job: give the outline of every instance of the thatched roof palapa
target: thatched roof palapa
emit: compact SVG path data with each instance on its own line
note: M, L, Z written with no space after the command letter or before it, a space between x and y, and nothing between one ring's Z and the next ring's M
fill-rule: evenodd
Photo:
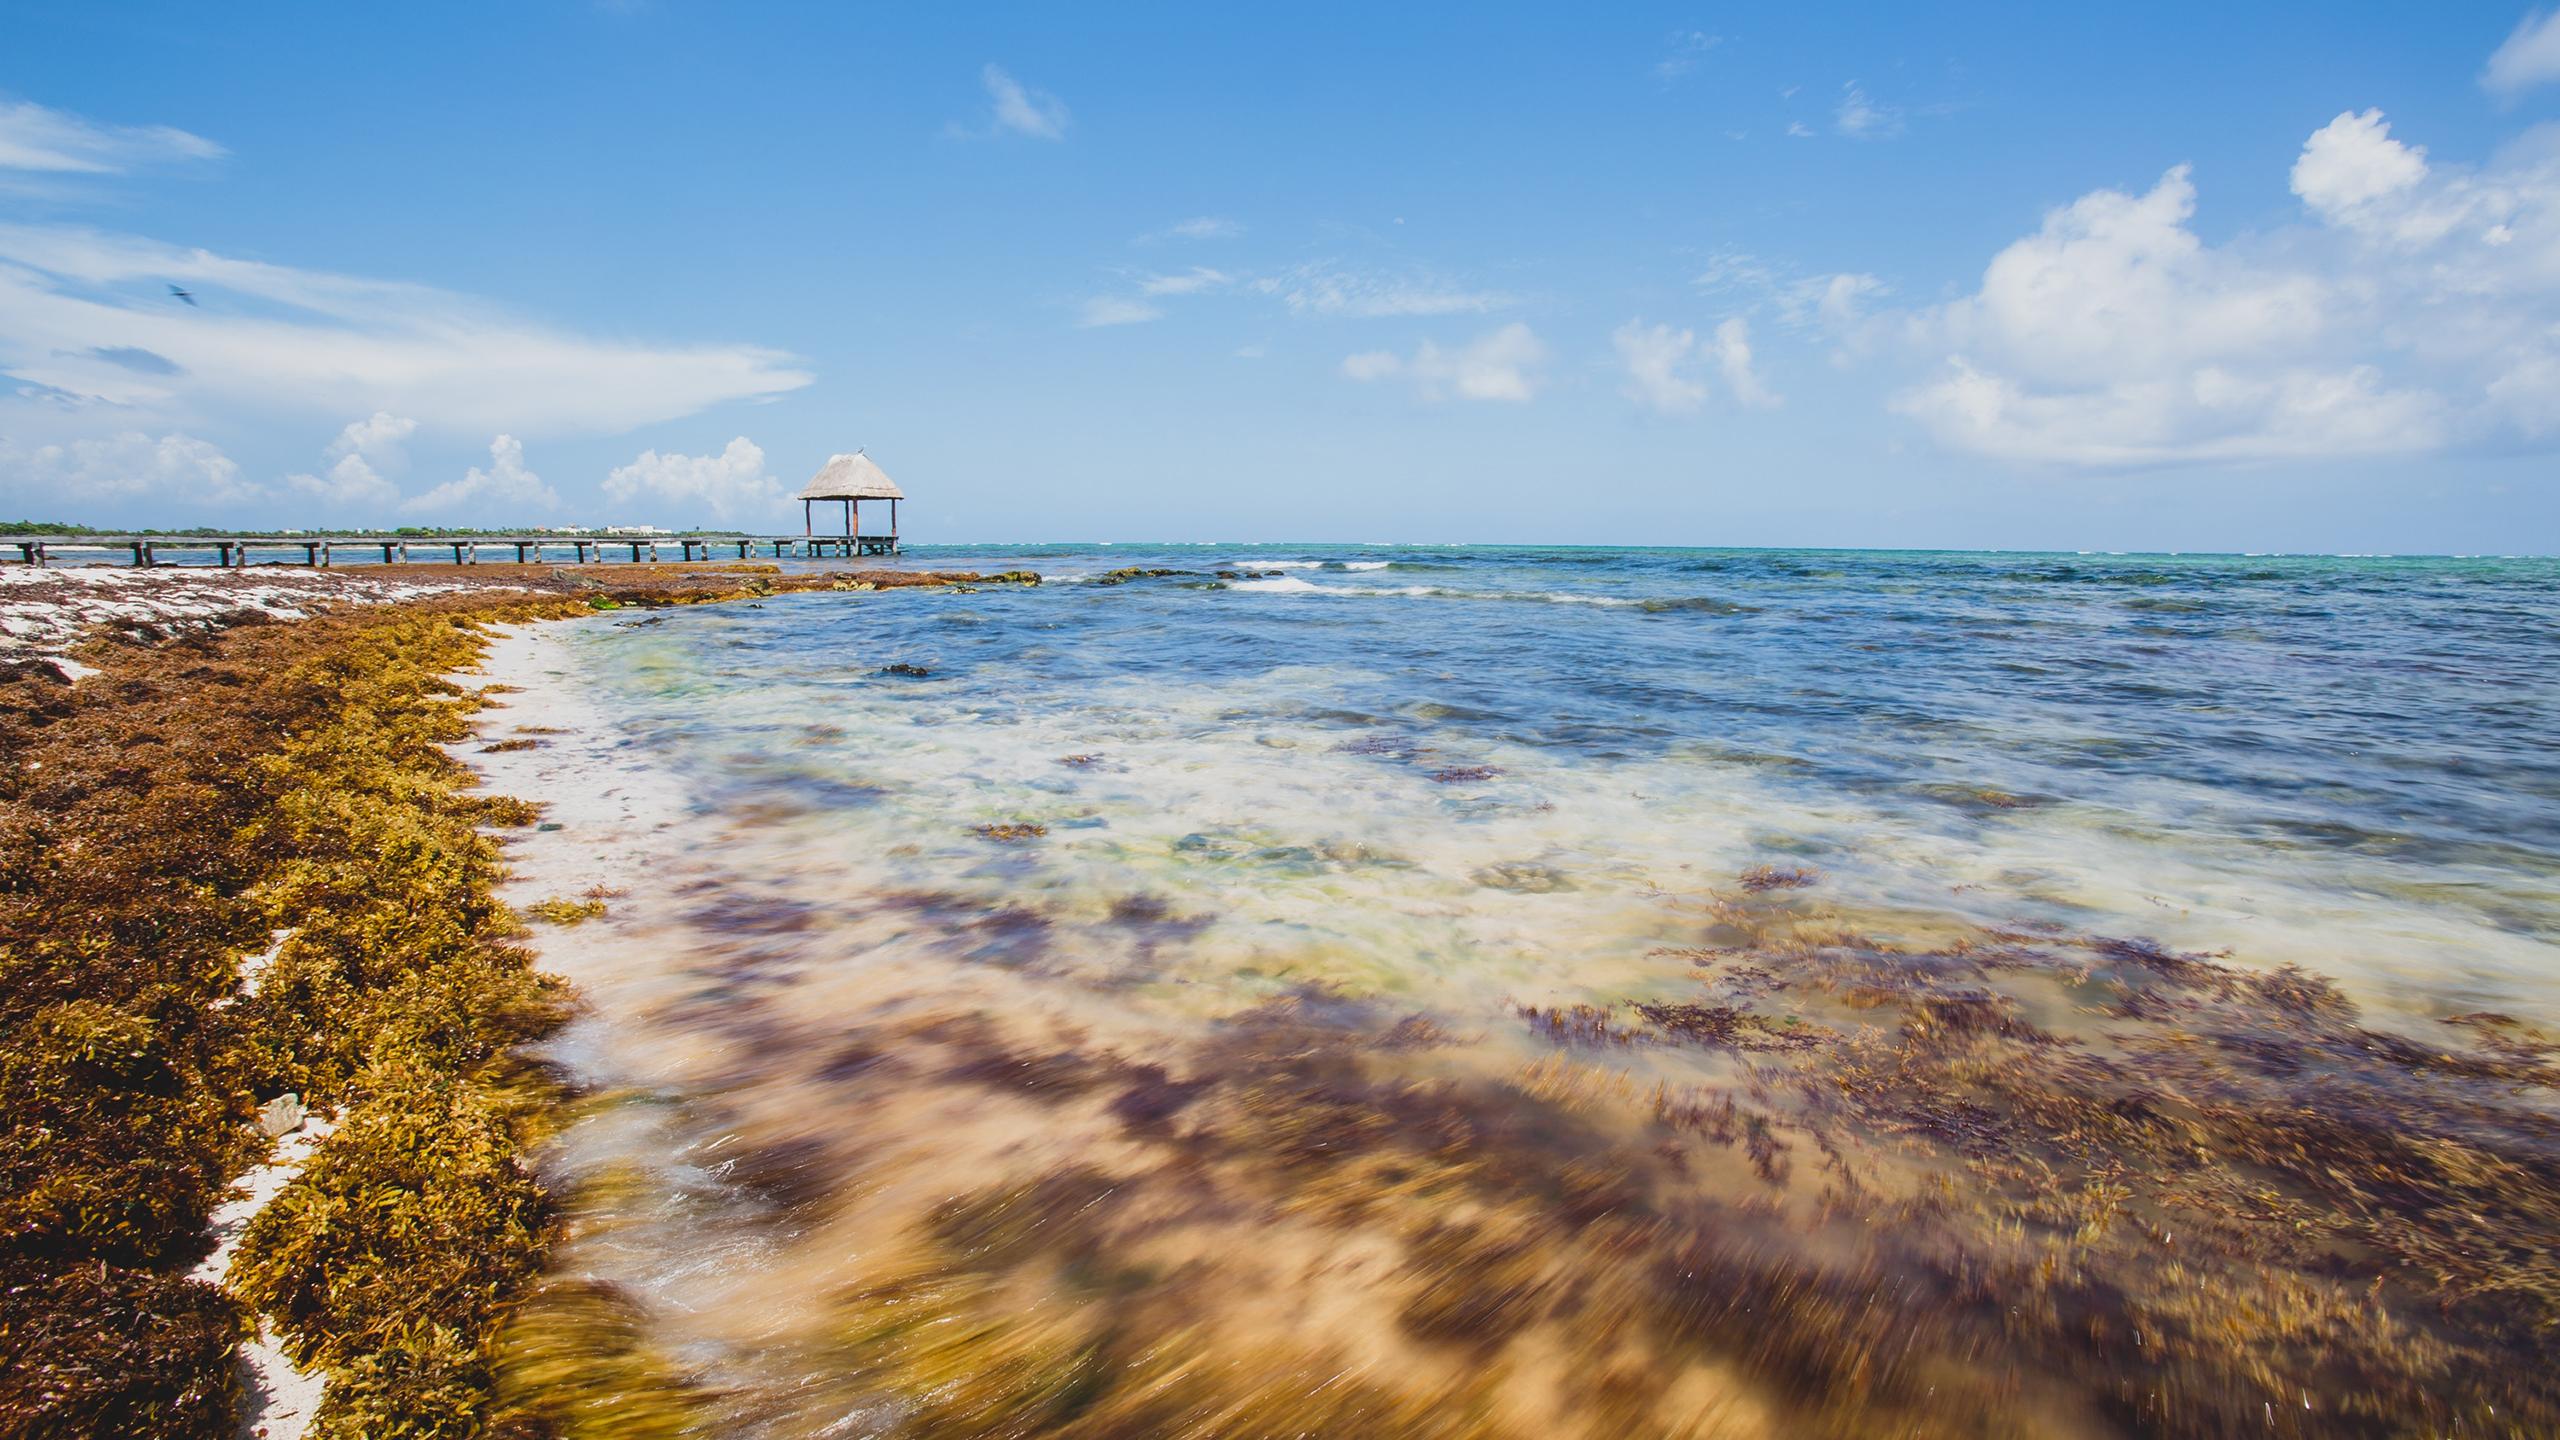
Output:
M796 498L815 500L903 499L903 493L884 471L864 453L835 454Z

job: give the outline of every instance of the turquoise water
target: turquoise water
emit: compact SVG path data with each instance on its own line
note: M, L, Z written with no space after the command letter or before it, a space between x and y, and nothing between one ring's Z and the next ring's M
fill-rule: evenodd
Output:
M625 612L555 629L522 702L546 748L483 762L521 793L589 796L521 852L535 890L595 877L617 889L610 918L543 941L593 1006L557 1056L602 1098L554 1158L564 1185L597 1181L561 1268L628 1299L651 1346L702 1390L702 1433L1159 1433L1167 1354L1217 1356L1219 1383L1304 1425L1379 1433L2215 1433L2266 1410L2271 1433L2323 1433L2336 1374L2418 1353L2370 1325L2426 1324L2450 1302L2403 1276L2490 1273L2530 1248L2427 1228L2488 1199L2386 1201L2322 1188L2375 1159L2271 1116L2358 1115L2358 1131L2482 1147L2509 1168L2493 1195L2544 1194L2560 1171L2541 1028L2560 1022L2560 571L2555 561L1641 550L1106 546L915 552L908 564L1038 569L1046 583ZM2513 1310L2383 1412L2439 1426L2500 1374ZM2259 1350L2178 1307L2283 1313L2335 1293L2330 1330ZM2201 1138L2130 1133L2092 1148L2098 1117L2194 1113ZM972 1388L1094 1356L1098 1370L1052 1391ZM1862 1298L1780 1320L1776 1297L1828 1293L1854 1275ZM1916 1327L1952 1338L1926 1363L1877 1349ZM1358 1378L1357 1425L1310 1374Z
M1976 882L2003 905L2346 973L2416 1007L2494 1004L2560 1015L2560 561L2033 555L1931 553L1238 547L1015 547L915 553L912 564L1039 568L1045 587L847 606L822 595L682 617L621 645L720 685L755 676L758 695L700 715L641 686L619 696L711 783L765 784L774 771L836 779L828 757L798 752L724 776L724 726L820 712L882 724L914 744L907 721L983 704L973 748L1105 749L1133 704L1324 756L1325 783L1354 793L1409 790L1418 771L1491 763L1498 779L1419 791L1429 812L1490 817L1611 774L1660 795L1621 854L1595 839L1586 859L1651 866L1678 862L1676 846L1768 848L1856 878L1883 899ZM965 811L1052 817L1079 805L945 783L916 799ZM1098 588L1093 578L1130 565L1188 572ZM928 680L868 673L894 661L931 667ZM898 790L855 743L849 769ZM1201 823L1249 824L1256 795L1239 792L1234 813Z

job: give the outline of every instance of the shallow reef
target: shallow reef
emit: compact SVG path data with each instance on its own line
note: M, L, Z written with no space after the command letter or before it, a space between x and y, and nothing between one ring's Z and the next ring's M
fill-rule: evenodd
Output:
M570 1413L597 1400L595 1374L642 1376L655 1433L1018 1435L2548 1435L2560 1428L2560 1379L2539 1363L2560 1320L2560 1148L2554 1039L2500 1015L2464 1015L2427 1041L2373 1026L2325 979L2106 936L1942 926L1929 944L1891 941L1805 884L1752 884L1753 873L1688 901L1712 942L1651 957L1683 998L1517 1009L1527 1061L1452 1020L1319 986L1248 1006L1141 1053L1004 1012L901 1004L847 1020L822 1084L861 1095L830 1137L746 1145L770 1226L803 1236L843 1223L871 1240L818 1307L777 1332L794 1388L749 1402L665 1348L636 1299L593 1280L509 1330L500 1361L530 1404ZM894 1122L901 1113L1005 1115L1075 1139L995 1178L901 1193L899 1160L984 1176L965 1136Z

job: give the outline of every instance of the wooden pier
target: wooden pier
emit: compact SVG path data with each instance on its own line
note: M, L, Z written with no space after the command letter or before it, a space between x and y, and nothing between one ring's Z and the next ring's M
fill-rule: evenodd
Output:
M14 547L24 564L50 565L58 552L125 552L134 566L159 565L163 552L209 553L218 568L246 567L259 554L273 557L264 563L297 563L325 569L341 556L387 565L405 563L600 563L627 552L629 563L666 563L671 548L679 562L760 556L807 559L896 555L900 549L895 535L707 536L554 535L496 534L427 537L368 535L245 534L198 536L150 535L40 535L0 537L0 547Z

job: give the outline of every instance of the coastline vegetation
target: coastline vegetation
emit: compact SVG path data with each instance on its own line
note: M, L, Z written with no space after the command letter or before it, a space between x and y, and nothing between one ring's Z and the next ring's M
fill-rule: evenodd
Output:
M265 1152L255 1121L262 1101L289 1092L341 1119L308 1166L248 1227L230 1274L239 1295L275 1319L289 1353L330 1378L314 1436L460 1436L499 1427L489 1355L500 1306L538 1267L553 1209L523 1161L559 1091L511 1049L564 1019L572 998L514 942L523 925L493 894L502 863L486 828L533 823L534 806L472 792L472 776L441 747L468 738L471 713L493 700L443 678L474 662L487 624L810 589L949 584L982 578L901 572L780 577L768 568L724 567L490 590L279 625L256 620L154 646L107 635L80 652L96 673L74 687L44 663L19 663L0 676L0 1346L0 1436L231 1436L243 1401L234 1357L250 1322L230 1292L183 1275L208 1250L205 1216L236 1175ZM286 931L252 993L242 991L239 962Z

